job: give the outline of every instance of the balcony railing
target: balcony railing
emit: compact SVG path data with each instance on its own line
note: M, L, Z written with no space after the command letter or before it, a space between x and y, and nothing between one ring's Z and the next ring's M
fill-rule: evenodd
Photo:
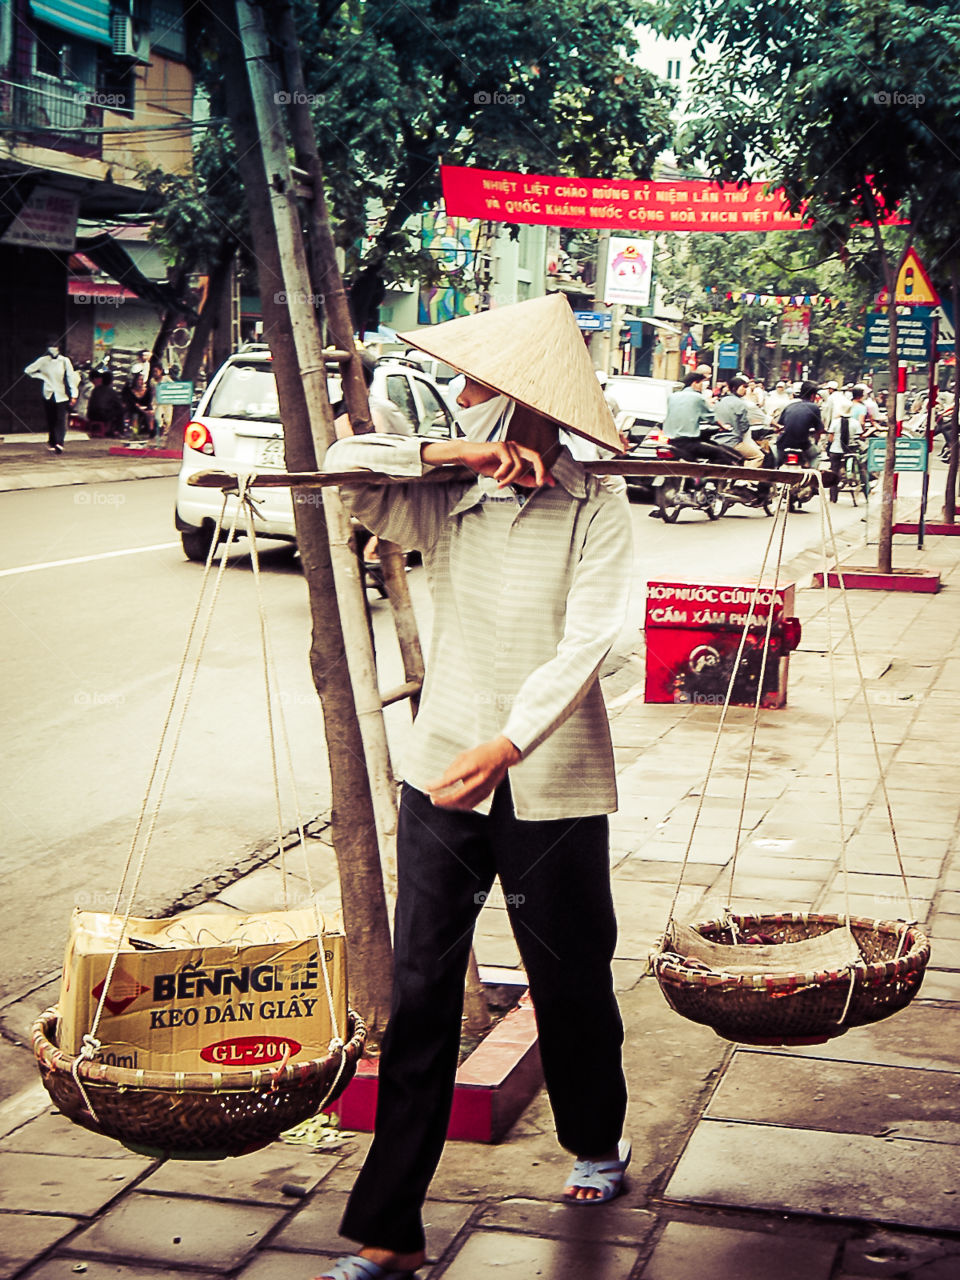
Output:
M22 132L37 144L85 157L100 157L102 149L103 104L99 103L97 91L92 87L76 83L58 82L48 77L30 77L18 81L0 80L0 116L8 126Z

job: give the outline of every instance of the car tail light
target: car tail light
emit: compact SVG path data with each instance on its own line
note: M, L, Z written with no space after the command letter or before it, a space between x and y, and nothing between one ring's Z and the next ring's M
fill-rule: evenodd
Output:
M215 453L213 438L207 426L200 421L191 421L185 429L184 438L185 447L211 456Z

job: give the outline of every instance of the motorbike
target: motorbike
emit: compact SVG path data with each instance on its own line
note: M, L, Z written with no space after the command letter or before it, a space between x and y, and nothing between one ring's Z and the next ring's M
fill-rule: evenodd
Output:
M809 471L809 473L800 484L791 488L788 498L788 512L798 512L819 490L819 485L801 450L786 448L783 452L780 468L784 470Z
M769 485L747 482L714 480L709 478L676 477L668 474L654 478L653 491L660 517L666 522L675 523L683 509L703 511L710 520L717 520L736 504L761 509L770 517L774 509ZM678 449L673 445L665 442L657 446L656 455L658 459L678 461L710 461L738 467L743 466L743 458L733 448L710 441L714 432L708 428L701 432L701 440L710 444L709 459L697 451L695 442L691 449ZM754 429L753 436L766 455L764 466L771 466L770 441L774 431L766 429Z

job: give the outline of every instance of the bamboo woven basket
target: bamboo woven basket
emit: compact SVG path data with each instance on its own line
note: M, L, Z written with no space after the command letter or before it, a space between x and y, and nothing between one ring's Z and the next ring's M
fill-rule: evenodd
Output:
M356 1013L349 1013L345 1051L273 1069L201 1073L163 1073L116 1067L73 1056L60 1051L56 1043L57 1008L44 1012L32 1028L32 1040L43 1083L57 1107L69 1120L111 1138L140 1153L187 1159L215 1159L244 1154L263 1146L340 1096L353 1076L366 1041L366 1026ZM73 1074L75 1067L96 1114L91 1114Z
M850 972L802 972L785 975L757 973L734 975L689 965L681 955L664 948L652 958L653 969L667 1002L682 1016L713 1028L722 1037L743 1043L770 1044L822 1042L845 1032L848 1028L878 1021L905 1007L919 990L930 953L929 940L917 926L899 921L885 921L851 918L850 927L863 958ZM771 943L797 942L845 925L845 916L790 913L730 917L741 936L761 935ZM725 921L715 920L695 925L696 931L714 943L731 944L737 942Z

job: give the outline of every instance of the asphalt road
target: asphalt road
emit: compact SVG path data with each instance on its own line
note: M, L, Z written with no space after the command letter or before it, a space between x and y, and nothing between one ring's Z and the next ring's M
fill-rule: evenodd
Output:
M6 493L0 496L0 647L6 715L2 746L3 840L0 850L0 894L4 903L0 956L0 1000L24 989L59 966L69 911L78 902L95 909L111 909L158 744L203 570L183 558L172 524L174 478ZM177 899L199 880L230 867L277 832L267 737L255 597L248 556L237 551L226 574L144 873L138 908L146 915ZM716 523L688 513L674 527L650 518L648 505L631 506L635 532L637 585L629 617L607 665L608 673L627 662L641 635L645 581L693 576L700 581L733 581L758 572L771 522L760 513L737 510ZM308 671L309 617L305 583L290 549L268 545L263 552L263 585L304 816L314 816L328 807L328 785L321 714ZM819 544L820 523L815 504L788 524L784 562ZM383 666L382 687L398 681L398 661L388 608L371 598ZM429 602L421 568L409 575L423 630L428 622ZM406 705L388 709L388 725L395 750L410 722ZM835 509L838 529L860 530L862 513L844 499ZM288 807L283 826L295 825Z

